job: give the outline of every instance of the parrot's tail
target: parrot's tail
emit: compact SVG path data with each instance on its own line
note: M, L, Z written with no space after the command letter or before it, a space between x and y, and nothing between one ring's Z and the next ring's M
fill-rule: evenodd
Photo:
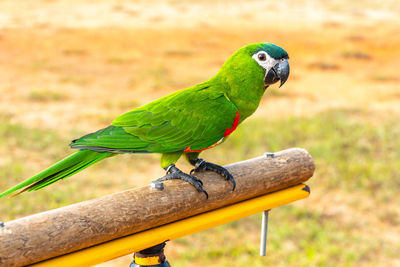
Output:
M109 157L113 155L113 153L107 152L99 152L88 150L79 150L79 151L58 162L46 169L32 177L13 187L0 194L0 198L16 191L22 189L17 195L23 192L28 191L37 190L47 186L57 181L68 177L78 172L103 159Z

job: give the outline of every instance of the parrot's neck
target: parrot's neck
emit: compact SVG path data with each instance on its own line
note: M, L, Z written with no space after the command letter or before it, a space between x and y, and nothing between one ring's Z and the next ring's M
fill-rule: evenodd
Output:
M214 79L217 79L219 83L222 83L227 97L235 104L239 111L240 117L239 123L255 112L259 105L265 91L265 87L263 79L265 73L257 69L246 73L232 73L232 69L228 74L222 71L215 76ZM239 72L239 69L234 70Z

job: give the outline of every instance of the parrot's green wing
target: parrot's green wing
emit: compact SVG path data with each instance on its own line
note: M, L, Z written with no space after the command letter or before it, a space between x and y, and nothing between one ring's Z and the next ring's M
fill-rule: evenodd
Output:
M127 152L167 153L188 150L201 150L214 144L224 137L226 130L231 128L238 115L236 106L227 98L223 92L209 87L213 85L203 84L180 91L157 100L119 116L113 121L111 126L73 141L71 148L84 148L99 151L108 151L120 153Z

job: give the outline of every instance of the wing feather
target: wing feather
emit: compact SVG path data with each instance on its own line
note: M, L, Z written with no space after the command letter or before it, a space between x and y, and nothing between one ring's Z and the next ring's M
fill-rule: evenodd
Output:
M99 151L128 152L147 152L164 153L181 151L188 147L199 149L208 147L222 138L226 129L230 128L236 116L237 108L216 86L204 83L198 86L183 90L177 92L149 103L119 116L113 121L111 126L73 141L70 147L91 149Z

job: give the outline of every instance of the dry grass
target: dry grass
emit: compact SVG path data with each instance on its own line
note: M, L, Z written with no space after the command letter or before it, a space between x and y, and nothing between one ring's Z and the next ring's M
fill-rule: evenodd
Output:
M280 89L270 88L253 118L228 142L205 155L216 162L225 163L259 155L263 150L280 150L290 146L300 146L309 149L317 160L318 170L311 183L313 191L309 199L273 212L271 218L271 251L266 259L260 259L257 254L259 220L257 216L172 242L167 247L167 256L175 266L263 266L267 264L281 266L361 266L400 266L399 196L398 127L394 127L400 116L399 71L400 63L400 10L395 1L330 2L306 1L267 3L263 1L236 1L232 6L224 1L192 1L184 3L173 1L136 2L100 0L88 3L61 0L27 3L23 8L14 1L1 1L0 34L0 188L5 188L42 169L68 153L67 145L70 140L109 124L114 117L125 111L176 90L204 81L216 73L226 58L238 48L252 42L267 41L281 45L289 52L292 72L288 82ZM50 188L14 199L0 201L1 220L7 220L147 183L162 174L157 155L128 156L110 159ZM128 258L104 264L126 266ZM268 122L268 130L256 130L264 121Z

